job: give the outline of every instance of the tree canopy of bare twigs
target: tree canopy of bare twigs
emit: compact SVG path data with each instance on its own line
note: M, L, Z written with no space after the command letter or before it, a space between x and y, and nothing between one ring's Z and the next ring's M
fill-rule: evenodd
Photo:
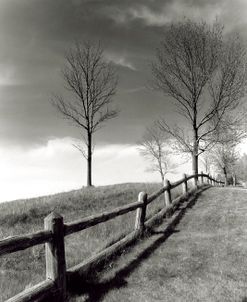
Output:
M246 50L240 38L236 35L229 37L223 36L223 27L216 22L212 25L209 25L204 22L194 22L190 20L169 25L164 33L164 37L157 50L156 55L156 59L153 63L152 68L154 79L154 86L168 96L171 101L175 104L178 112L183 118L182 125L169 125L163 118L159 123L161 128L175 138L177 142L177 147L180 151L192 154L192 167L193 173L198 174L198 156L210 148L215 144L215 135L220 126L222 121L227 114L229 114L239 106L246 91L247 78L246 59ZM183 126L187 122L190 132L185 132Z
M237 176L239 179L247 184L247 155L246 153L244 154L240 157L239 158L236 164L236 172Z
M206 173L210 174L211 170L212 162L210 154L210 152L206 151L208 152L203 153L201 157L200 158L201 161L204 167L204 169L205 173Z
M169 135L163 131L162 131L154 124L153 126L146 128L146 131L142 139L139 143L139 150L140 154L146 158L151 162L150 171L158 172L160 175L163 184L165 177L165 175L173 169L173 166L170 161L169 156L170 151L169 151L168 147L170 139Z
M217 130L215 136L215 140L213 137L212 139L215 143L211 151L209 156L211 160L211 162L221 174L224 174L225 180L225 184L227 184L228 180L229 173L235 179L236 170L236 166L239 156L238 151L237 153L236 148L247 135L243 126L243 121L239 118L229 116L226 115L220 124ZM243 119L245 116L243 114Z
M77 43L68 51L65 57L66 64L62 71L62 75L65 83L65 87L71 95L68 99L61 96L56 96L51 100L62 116L69 120L76 126L80 128L82 132L82 137L87 149L85 150L82 144L75 145L82 153L87 161L87 186L92 186L92 165L93 143L93 134L107 121L117 116L118 112L110 106L116 93L117 81L116 73L112 65L104 60L103 54L103 50L100 43L96 44L91 42L86 42L82 44Z
M228 177L229 173L234 179L235 175L235 166L237 162L239 156L234 147L228 143L220 143L215 146L212 153L211 159L213 164L218 172L224 175L226 186L228 183Z

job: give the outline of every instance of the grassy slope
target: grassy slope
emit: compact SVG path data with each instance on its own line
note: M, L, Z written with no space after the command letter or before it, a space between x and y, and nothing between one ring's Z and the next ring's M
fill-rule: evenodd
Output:
M188 211L176 228L176 232L165 241L162 234L162 228L148 239L135 246L130 254L125 254L119 261L119 267L108 276L93 287L93 296L88 301L106 301L111 302L126 301L133 301L140 302L144 301L189 302L194 301L223 302L239 302L247 301L247 288L246 284L247 270L246 262L247 246L247 191L233 188L211 188L203 193L193 208ZM85 301L80 298L72 298L72 301Z
M36 198L28 200L23 200L0 204L0 239L15 235L29 233L43 229L43 221L44 217L54 210L63 215L66 222L114 208L121 205L136 201L139 192L144 191L151 193L159 189L161 185L155 184L122 184L117 185L78 190L66 193L58 194L52 196ZM45 279L45 271L44 246L38 246L21 252L10 254L0 258L0 301L4 301L27 287L31 286ZM135 212L122 216L103 224L91 228L85 231L66 237L66 250L67 268L78 263L83 259L103 248L110 241L114 241L120 234L130 232L134 227ZM163 205L162 197L160 200L149 206L148 215L155 211Z

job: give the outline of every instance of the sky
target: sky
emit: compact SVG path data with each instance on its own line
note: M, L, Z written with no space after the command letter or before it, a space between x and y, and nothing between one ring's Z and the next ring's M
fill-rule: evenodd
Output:
M243 0L179 0L136 0L97 0L0 0L0 181L0 201L32 197L80 188L86 184L86 165L80 153L72 146L73 140L81 137L80 131L60 117L50 102L52 94L62 94L65 86L61 76L61 70L65 63L64 55L74 42L87 40L100 41L105 51L105 57L115 65L120 78L114 103L120 111L119 117L108 122L95 136L96 143L93 168L93 181L95 185L104 185L125 182L159 181L159 174L147 172L148 164L140 155L136 147L145 130L156 119L162 117L169 121L179 122L180 117L176 115L169 99L160 93L151 89L149 84L152 78L150 65L155 55L155 49L162 38L162 32L167 24L181 20L186 17L195 20L204 20L212 24L216 18L224 24L227 32L238 31L247 43L247 1ZM190 167L185 164L177 173L189 172Z

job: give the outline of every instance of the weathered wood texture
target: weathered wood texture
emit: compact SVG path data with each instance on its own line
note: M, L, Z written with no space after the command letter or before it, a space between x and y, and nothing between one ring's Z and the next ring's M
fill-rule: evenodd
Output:
M182 186L183 194L186 194L188 191L187 177L186 174L183 174L183 179Z
M157 198L166 191L167 187L166 186L162 188L157 192L150 195L147 200L147 204L149 204Z
M87 217L77 221L70 223L65 224L65 232L64 230L65 236L66 236L73 233L78 232L82 230L96 225L100 223L105 222L118 216L128 213L128 212L136 210L138 208L143 205L143 202L138 201L122 207L119 207L111 211L107 212L103 212L103 213Z
M165 195L165 206L168 207L170 206L172 200L171 195L171 185L169 180L165 179L164 183L164 187L168 187L167 188L164 193Z
M56 285L57 289L56 301L61 302L66 300L66 263L65 258L64 235L64 230L63 217L53 211L51 214L46 217L44 223L45 229L51 231L53 235L53 241L46 243L45 247L46 253L46 278L49 280L53 280Z
M144 226L146 214L147 200L147 194L144 192L140 192L138 196L138 201L141 202L142 202L142 206L137 209L135 224L135 230L140 230L142 232L144 230Z
M42 244L44 243L52 240L52 233L49 231L42 231L30 234L29 234L22 236L13 236L9 238L4 239L0 241L0 256L18 251L23 250L36 245Z
M184 182L184 178L182 178L182 179L177 181L173 183L170 183L170 189L172 189L180 185Z
M201 179L201 184L203 184L203 173L202 171L200 175Z
M31 288L27 289L15 296L7 300L6 302L22 302L41 301L49 301L48 299L51 297L56 295L56 287L53 281L51 280L47 280L45 281L40 283L36 285Z

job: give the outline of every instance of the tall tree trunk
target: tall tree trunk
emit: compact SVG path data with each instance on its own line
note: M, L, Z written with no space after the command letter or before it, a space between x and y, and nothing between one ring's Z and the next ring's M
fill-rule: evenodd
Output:
M88 142L87 148L88 146L87 159L87 187L93 186L92 185L92 134L90 132L86 133L88 134L88 140L87 144Z
M192 172L195 176L196 174L196 181L198 178L198 147L198 132L196 126L193 127L194 135L193 140L193 144L192 161Z
M192 174L196 175L197 177L198 173L198 157L197 153L194 153L193 151L192 156Z
M165 179L164 174L161 170L160 172L161 177L162 181L162 185L163 184Z
M162 166L161 158L162 158L160 146L159 147L159 158L158 163L159 167L159 171L162 181L162 185L164 183L165 177Z
M227 173L225 166L223 169L225 181L225 186L229 185L228 184Z

